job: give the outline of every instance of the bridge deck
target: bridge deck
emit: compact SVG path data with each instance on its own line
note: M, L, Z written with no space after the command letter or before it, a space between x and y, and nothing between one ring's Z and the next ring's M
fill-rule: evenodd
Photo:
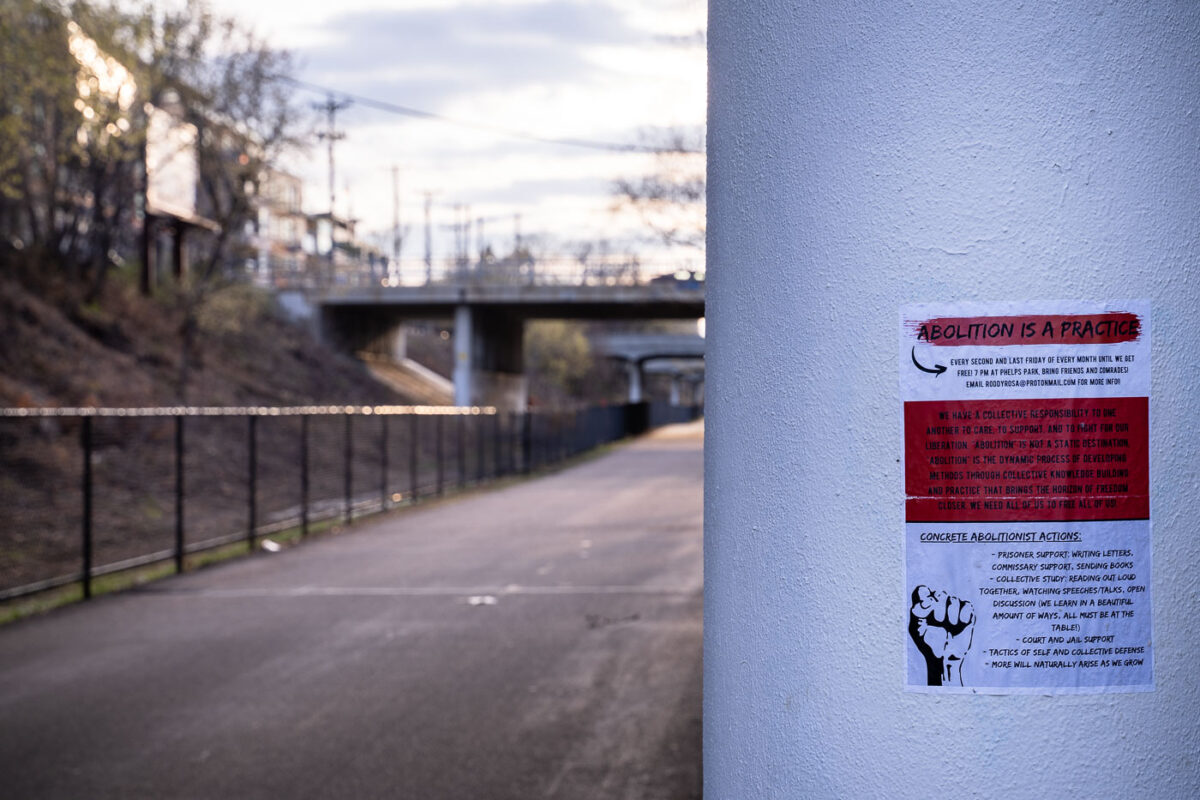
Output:
M360 307L386 308L396 313L413 312L449 315L457 306L470 305L509 310L523 317L590 318L698 318L704 315L705 293L703 287L680 287L672 285L580 285L434 284L414 287L366 286L335 287L323 291L314 299L325 308Z

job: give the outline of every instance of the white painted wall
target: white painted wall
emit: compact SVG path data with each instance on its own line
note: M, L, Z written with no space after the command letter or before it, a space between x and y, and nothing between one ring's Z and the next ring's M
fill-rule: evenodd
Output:
M1200 537L1197 466L1200 450L1200 278L1200 4L1192 2L1043 2L1005 3L710 0L710 66L706 534L705 763L707 798L1194 797L1200 795ZM906 638L902 558L901 416L895 346L898 307L916 301L1128 298L1153 300L1152 497L1157 692L1082 696L930 696L902 692Z

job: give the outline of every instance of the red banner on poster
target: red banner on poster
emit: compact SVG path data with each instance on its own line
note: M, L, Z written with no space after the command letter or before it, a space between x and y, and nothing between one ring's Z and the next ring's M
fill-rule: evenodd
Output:
M1109 520L1149 518L1148 397L1068 398L905 402L906 519L910 522Z

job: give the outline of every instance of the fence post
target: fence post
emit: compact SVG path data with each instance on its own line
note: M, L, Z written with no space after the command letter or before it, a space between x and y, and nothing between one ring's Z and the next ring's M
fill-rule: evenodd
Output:
M248 418L248 516L247 541L249 549L253 551L255 543L255 534L257 523L257 430L257 416L252 413Z
M581 435L580 412L578 407L574 407L571 412L571 440L570 447L572 456L578 455L582 451L581 442Z
M516 455L517 441L515 430L515 413L511 412L507 414L507 428L505 432L505 445L504 450L505 474L514 474L516 471Z
M414 504L418 499L418 471L419 467L418 458L419 415L410 412L410 440L409 461L410 483L410 499Z
M389 468L388 437L388 415L379 415L381 431L380 438L380 492L381 512L388 508L388 472Z
M301 537L308 536L309 471L308 444L308 436L309 418L307 414L301 414L301 439L300 443L301 481Z
M570 438L568 422L568 412L560 409L557 414L557 440L558 460L561 462L566 460L569 456L569 442Z
M523 415L522 440L522 468L523 474L529 474L532 469L533 445L533 433L532 429L533 421L533 417L532 412L526 411Z
M348 410L345 414L344 452L344 518L347 525L351 524L353 519L352 496L353 426L353 416Z
M493 477L499 478L503 473L503 469L501 461L502 447L502 435L500 422L501 416L499 409L497 409L495 414L491 415L493 431Z
M457 485L459 489L464 488L466 481L466 460L465 437L465 415L460 413L457 417L457 453L458 481Z
M444 471L444 452L443 441L444 415L438 413L435 418L435 430L436 478L436 495L440 497L443 493Z
M509 438L510 440L508 450L510 468L509 473L516 474L519 470L519 460L523 445L523 431L521 425L524 417L517 412L513 412L509 414Z
M93 555L92 524L92 487L93 483L92 466L91 416L83 416L81 422L81 443L83 454L82 498L82 582L84 600L91 597L91 579Z
M175 492L175 565L177 574L184 570L184 451L185 446L184 433L184 415L175 415L175 469L176 473Z
M476 483L482 483L485 476L485 452L484 419L482 416L476 415L472 417L476 443L477 462L476 465Z

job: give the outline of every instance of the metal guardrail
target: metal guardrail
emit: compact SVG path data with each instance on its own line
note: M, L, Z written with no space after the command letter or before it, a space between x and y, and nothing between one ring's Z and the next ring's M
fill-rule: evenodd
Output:
M295 528L305 537L315 522L339 519L348 525L356 518L510 475L528 473L648 428L696 417L695 409L645 403L509 414L490 407L371 406L84 408L0 408L0 601L80 582L87 598L97 577L161 562L173 562L176 573L185 570L187 556L242 541L253 551L264 536Z
M322 289L344 287L453 285L575 286L641 286L675 282L693 289L703 287L703 259L694 257L643 263L632 257L609 256L584 260L562 257L520 261L504 260L487 261L439 260L428 266L422 261L407 258L394 265L358 263L330 264L322 263L310 268L271 268L258 278L271 287L282 289Z

